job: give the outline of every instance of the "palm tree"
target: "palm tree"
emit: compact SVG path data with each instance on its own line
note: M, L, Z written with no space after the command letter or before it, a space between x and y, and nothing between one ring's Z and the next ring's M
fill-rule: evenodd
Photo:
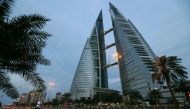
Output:
M139 91L135 90L131 90L128 92L130 100L132 104L134 103L136 105L138 101L138 100L142 100L143 98Z
M37 89L41 89L46 90L46 87L44 82L37 72L35 72L36 70L37 64L41 64L48 65L50 64L49 60L45 59L43 55L42 54L42 49L45 47L47 38L51 35L42 30L45 25L47 21L49 21L50 20L45 17L37 14L27 15L22 15L17 17L9 18L10 13L15 0L1 0L0 5L0 68L1 78L0 90L2 90L9 94L10 90L6 90L7 88L12 87L12 88L11 92L18 93L11 84L7 75L9 73L17 74L24 78L27 81L31 82ZM3 81L2 83L3 78L8 78ZM8 94L10 97L13 97Z
M148 95L148 99L151 105L152 104L156 104L157 105L158 100L162 98L161 92L160 91L156 89L153 89L149 91Z
M184 70L187 69L180 64L181 63L181 59L176 56L168 56L168 57L164 55L165 56L157 57L153 63L154 68L155 66L155 71L152 75L153 80L157 80L158 82L162 81L166 81L167 84L170 92L172 96L173 100L174 104L175 102L176 107L179 107L179 103L177 101L173 91L172 88L171 82L174 81L178 80L179 78L184 79L188 78L187 76L187 72Z

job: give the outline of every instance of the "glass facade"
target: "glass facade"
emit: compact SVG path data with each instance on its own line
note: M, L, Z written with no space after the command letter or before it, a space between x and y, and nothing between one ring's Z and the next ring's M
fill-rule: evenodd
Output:
M107 69L103 69L104 66L106 66L106 54L104 51L105 47L104 34L103 21L102 16L102 12L100 12L100 13L93 28L92 32L90 36L87 40L80 59L74 78L72 84L70 91L71 95L73 99L79 99L82 97L89 97L93 96L94 92L94 88L108 88Z
M126 19L110 2L110 10L111 16L116 47L117 53L121 56L118 60L122 90L123 94L125 94L131 89L138 90L145 98L151 87L152 88L158 88L158 84L153 84L151 76L152 68L152 61L156 56L149 46L140 33L129 19ZM92 97L95 93L94 89L99 88L108 88L108 84L107 69L105 68L106 64L105 42L104 37L104 33L102 13L101 11L96 21L90 36L87 40L80 59L72 84L70 91L71 95L73 99L79 99L82 97Z
M110 2L110 11L112 20L114 36L115 38L116 47L117 53L122 56L121 57L118 61L119 65L120 75L122 90L122 91L125 95L129 89L132 89L137 90L145 97L147 94L150 88L157 87L158 87L157 84L153 84L152 81L151 74L152 70L152 66L151 63L156 56L149 46L140 33L128 18L127 20Z

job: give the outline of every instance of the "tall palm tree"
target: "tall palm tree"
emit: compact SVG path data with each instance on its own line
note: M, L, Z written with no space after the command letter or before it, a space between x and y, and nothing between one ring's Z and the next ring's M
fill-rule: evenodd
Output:
M157 57L154 62L153 65L155 67L155 71L152 75L153 80L157 80L158 82L162 81L166 81L167 84L170 92L172 96L173 100L174 104L175 102L176 107L179 107L179 103L178 103L176 98L172 89L172 85L171 82L174 81L178 80L179 78L184 79L188 78L187 76L187 72L184 70L187 69L180 64L181 63L181 59L176 56L168 56L168 57L164 55L164 56Z
M10 89L14 89L14 87L10 82L8 78L7 73L12 73L17 74L24 78L26 80L32 83L36 88L46 90L46 87L44 82L37 72L35 72L36 70L37 64L41 64L48 65L50 64L49 60L45 59L43 55L42 54L42 49L45 47L47 38L51 35L41 29L45 28L44 27L47 21L49 21L50 20L45 17L37 14L27 15L22 15L17 17L9 18L10 13L15 0L1 0L0 5L0 68L1 78L0 82L3 78L7 78L5 82L1 82L0 86L2 90L4 90L9 87L12 86L12 88ZM16 93L19 93L15 91L17 90L12 90ZM6 84L8 85L3 85Z

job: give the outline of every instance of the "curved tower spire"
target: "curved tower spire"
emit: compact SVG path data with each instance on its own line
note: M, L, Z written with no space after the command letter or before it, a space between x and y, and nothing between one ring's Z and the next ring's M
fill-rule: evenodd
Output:
M72 85L70 91L71 95L73 99L79 99L82 97L90 97L94 95L94 88L108 88L107 69L103 69L104 66L106 66L106 55L104 51L105 49L104 32L102 15L102 11L101 11L96 21L91 34L89 38L87 40L80 59L75 75L73 79Z
M153 84L151 76L152 68L152 64L151 64L153 60L156 56L143 37L130 20L125 18L119 11L117 8L110 3L110 11L112 20L114 36L115 38L116 48L117 52L121 55L121 57L118 61L119 65L120 73L121 84L123 93L126 94L130 89L137 90L145 97L147 94L150 88L157 87L157 83L156 85Z

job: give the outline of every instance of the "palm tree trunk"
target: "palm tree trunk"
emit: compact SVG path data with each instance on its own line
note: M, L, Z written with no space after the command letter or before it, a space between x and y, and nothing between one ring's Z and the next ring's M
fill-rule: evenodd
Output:
M156 93L155 95L155 103L157 107L157 102Z
M175 96L171 86L170 82L168 78L166 78L166 81L170 92L173 99L173 101L176 107L176 109L180 109L179 104Z

